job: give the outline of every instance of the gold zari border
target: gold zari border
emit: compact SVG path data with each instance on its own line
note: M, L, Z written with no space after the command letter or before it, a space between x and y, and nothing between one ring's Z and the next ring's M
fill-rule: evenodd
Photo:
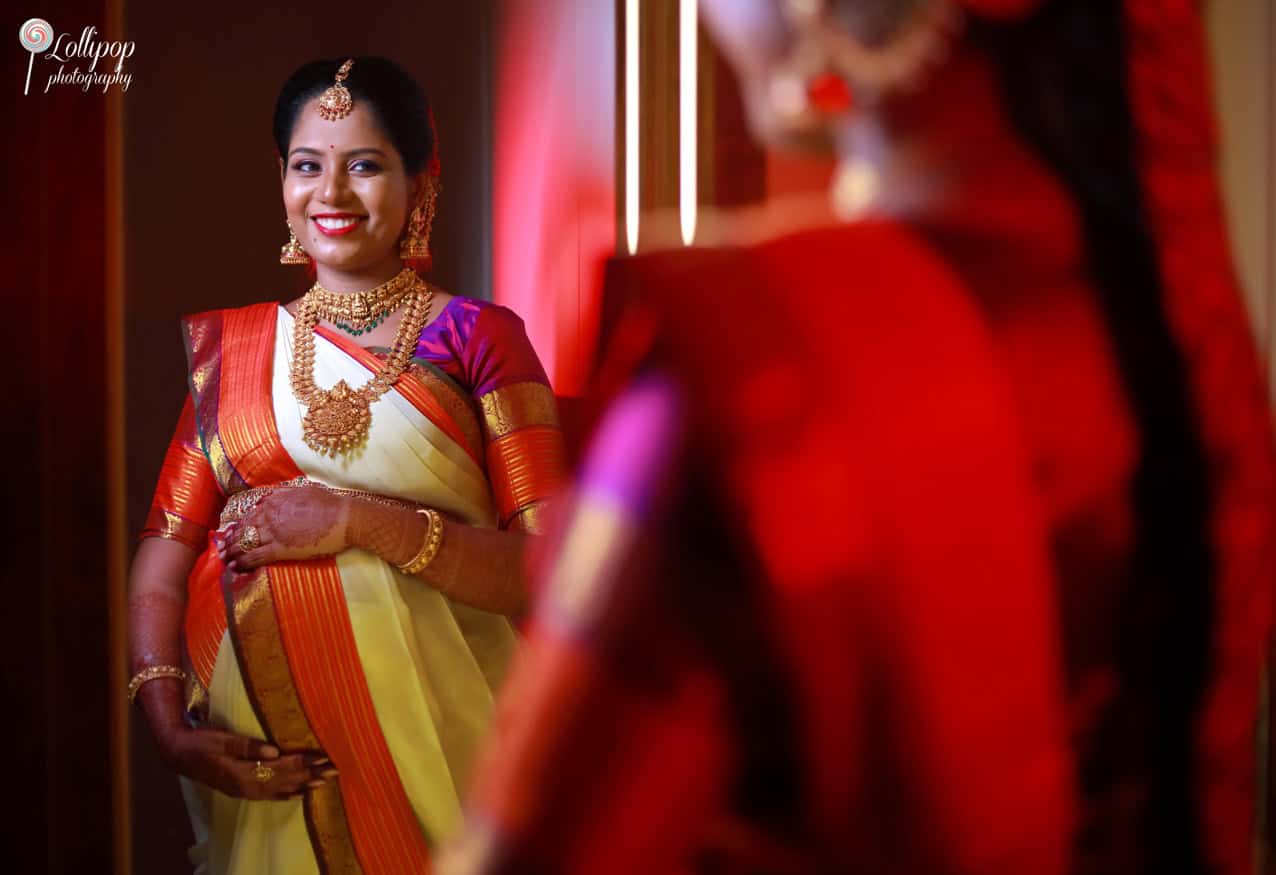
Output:
M308 721L295 686L282 642L268 569L263 568L235 578L225 588L230 632L246 689L255 711L270 740L286 753L323 750L321 744ZM361 873L338 784L331 781L321 787L305 789L304 806L308 830L322 872L349 875Z
M203 550L207 539L208 529L177 514L154 505L149 513L141 535L142 539L155 537L177 541L197 551Z
M542 383L534 382L524 382L509 385L485 394L479 399L483 414L485 431L488 441L500 439L514 431L530 426L560 426L556 400L551 389Z
M543 534L547 526L545 502L537 501L519 510L514 516L507 527L512 530L524 532L530 534Z

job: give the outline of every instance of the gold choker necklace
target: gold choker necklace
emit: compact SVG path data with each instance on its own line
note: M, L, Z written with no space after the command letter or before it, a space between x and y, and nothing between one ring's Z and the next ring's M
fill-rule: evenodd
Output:
M398 301L407 301L390 355L382 368L359 389L352 389L343 379L326 391L314 383L315 331L321 315L318 291L333 294L316 286L299 303L294 326L294 354L290 372L291 386L296 398L308 408L303 420L303 441L321 455L334 456L348 452L362 445L368 437L371 421L370 405L382 396L405 370L413 354L419 334L430 319L434 291L411 270L406 270L391 282L359 295L372 295L405 278L408 284Z
M339 293L331 291L316 283L306 295L319 317L354 335L359 335L372 330L403 304L410 293L422 284L419 278L411 268L406 268L392 279L369 290L351 293Z

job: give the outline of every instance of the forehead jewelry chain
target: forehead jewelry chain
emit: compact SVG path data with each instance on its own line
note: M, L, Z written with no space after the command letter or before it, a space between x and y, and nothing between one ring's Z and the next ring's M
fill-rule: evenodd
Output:
M349 452L363 445L367 439L371 423L371 404L382 396L401 375L409 363L421 331L429 320L433 299L433 289L412 273L413 282L390 355L377 373L359 389L353 389L342 379L330 389L319 389L314 380L315 350L315 331L319 318L312 290L304 296L299 306L294 325L294 352L290 372L291 386L295 397L308 408L303 420L303 441L315 452L332 457Z
M351 94L344 84L354 63L353 59L348 59L340 67L335 77L334 84L327 89L321 96L318 106L318 112L323 119L330 121L335 121L344 118L349 115L353 107L353 100Z

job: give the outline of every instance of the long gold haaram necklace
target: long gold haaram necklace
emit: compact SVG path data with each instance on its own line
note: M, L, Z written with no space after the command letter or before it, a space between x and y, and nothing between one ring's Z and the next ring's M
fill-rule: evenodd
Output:
M406 369L421 331L429 320L433 299L433 290L408 268L388 283L357 295L372 296L377 305L369 307L370 301L333 302L332 298L355 298L356 294L339 296L317 285L301 299L294 325L294 355L290 372L291 386L296 398L309 408L303 419L303 439L310 448L323 455L334 456L348 452L362 445L368 437L371 421L371 404L382 396ZM315 330L321 317L335 323L334 314L368 322L379 312L381 320L406 300L406 305L389 358L374 377L357 390L340 380L330 389L321 389L314 382ZM402 286L401 293L382 291L397 283ZM388 312L381 309L392 300L399 302Z

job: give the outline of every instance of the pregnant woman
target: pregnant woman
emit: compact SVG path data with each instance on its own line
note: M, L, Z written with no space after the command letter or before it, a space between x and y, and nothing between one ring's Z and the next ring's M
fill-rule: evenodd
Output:
M384 58L316 61L300 68L282 88L273 119L289 233L280 261L312 267L316 283L298 300L202 313L183 320L191 389L166 458L130 580L131 698L140 702L161 754L180 775L197 840L190 856L200 873L426 872L432 847L460 825L459 791L490 718L493 696L517 642L509 617L525 609L522 556L542 503L562 473L562 447L552 391L516 315L499 306L448 294L421 279L415 268L425 265L440 169L427 99L413 80Z

